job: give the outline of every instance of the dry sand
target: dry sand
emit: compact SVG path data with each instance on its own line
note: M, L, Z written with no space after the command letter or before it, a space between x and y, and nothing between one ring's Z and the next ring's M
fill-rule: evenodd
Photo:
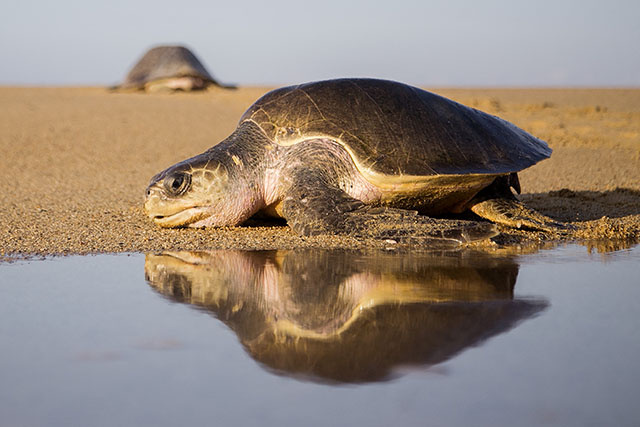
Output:
M365 242L335 237L302 238L295 235L283 224L256 224L231 228L202 230L184 229L173 230L159 229L146 218L141 208L144 190L151 176L176 162L202 152L228 135L245 109L270 88L243 88L234 91L219 89L193 94L134 94L112 93L102 88L34 88L0 87L0 258L8 258L38 255L218 248L269 249L308 247L352 247L385 246L383 242ZM477 89L434 89L437 93L507 119L550 143L554 151L551 158L521 173L522 197L531 207L560 220L573 222L580 226L578 237L582 243L594 244L601 249L615 249L640 240L640 89ZM565 237L503 229L503 234L494 239L488 248L555 242Z

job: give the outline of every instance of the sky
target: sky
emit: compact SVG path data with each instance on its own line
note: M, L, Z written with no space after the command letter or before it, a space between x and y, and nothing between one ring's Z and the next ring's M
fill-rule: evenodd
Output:
M580 86L640 87L640 0L526 0L440 1L420 0L324 0L315 2L279 0L110 0L0 0L0 85L110 85L120 82L131 67L149 47L161 44L183 44L190 47L218 81L242 85L278 85L341 77L371 77L386 78L422 86L467 87L523 86L527 87Z

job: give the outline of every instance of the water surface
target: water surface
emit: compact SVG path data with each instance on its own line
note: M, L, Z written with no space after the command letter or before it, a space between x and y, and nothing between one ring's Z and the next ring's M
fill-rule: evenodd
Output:
M316 251L245 252L223 251L71 257L0 265L0 425L372 425L636 425L640 415L636 397L640 389L640 280L640 251L639 247L604 254L590 253L581 246L565 246L528 255L504 256L467 252L431 254L407 254Z

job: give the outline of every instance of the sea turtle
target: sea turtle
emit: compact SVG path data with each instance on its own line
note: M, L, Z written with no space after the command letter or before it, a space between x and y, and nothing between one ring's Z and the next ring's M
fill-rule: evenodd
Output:
M147 51L126 76L125 81L113 89L124 90L144 90L148 91L169 90L182 90L187 91L204 89L211 85L221 86L210 74L194 54L187 48L183 46L158 46Z
M387 80L349 78L315 82L282 88L269 92L252 105L240 119L237 129L226 139L199 155L176 164L153 177L146 191L145 211L154 222L163 227L231 226L240 224L258 212L285 218L292 229L302 235L343 234L393 239L425 234L461 242L485 238L496 234L493 224L472 221L437 229L437 221L415 213L430 215L457 214L470 209L479 216L504 225L542 230L562 228L561 224L522 205L510 190L520 191L517 172L550 156L551 150L546 143L504 120L412 86Z

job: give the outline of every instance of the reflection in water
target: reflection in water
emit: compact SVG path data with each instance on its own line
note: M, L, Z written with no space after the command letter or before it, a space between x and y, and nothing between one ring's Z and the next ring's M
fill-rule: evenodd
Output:
M497 258L473 252L462 252L442 254L396 254L377 253L365 255L353 252L335 251L244 252L219 250L203 252L165 252L159 255L147 254L145 266L147 280L152 287L171 299L208 310L232 329L253 358L280 374L303 376L314 380L348 382L378 381L391 378L395 368L408 365L429 366L445 361L466 348L514 327L518 321L531 317L546 307L547 303L539 300L513 300L513 291L519 267L511 258Z

